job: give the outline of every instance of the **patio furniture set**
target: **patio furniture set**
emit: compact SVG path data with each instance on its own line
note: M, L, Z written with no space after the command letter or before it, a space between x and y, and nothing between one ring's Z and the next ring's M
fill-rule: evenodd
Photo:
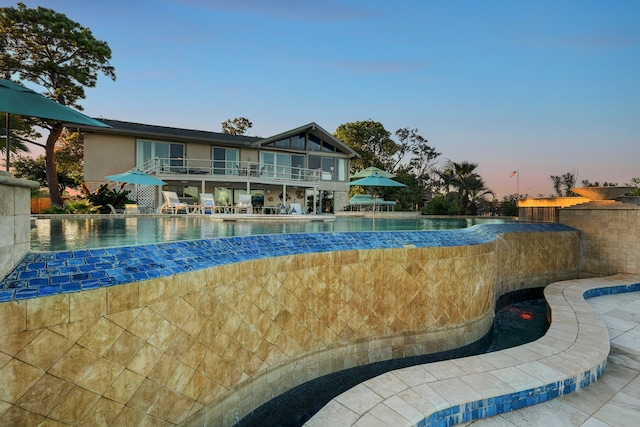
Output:
M162 191L164 202L158 210L158 213L168 213L175 214L183 212L187 214L239 214L243 213L250 214L254 213L269 214L304 214L300 203L290 203L289 207L281 206L252 206L251 195L240 195L237 203L233 206L228 206L220 205L216 203L213 195L209 193L199 193L199 203L195 204L190 204L180 201L176 192L168 191Z

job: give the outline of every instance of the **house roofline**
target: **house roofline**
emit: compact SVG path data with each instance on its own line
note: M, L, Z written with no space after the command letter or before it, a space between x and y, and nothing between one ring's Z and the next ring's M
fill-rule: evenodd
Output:
M234 135L224 133L145 124L111 119L101 119L96 119L112 127L108 128L70 123L65 123L66 128L83 132L95 132L104 134L123 135L181 142L193 142L229 144L257 148L266 143L278 140L288 136L308 131L316 132L329 140L343 151L354 157L361 157L358 153L314 122L281 133L267 138L254 136Z
M279 140L288 136L308 131L315 131L323 135L342 150L350 154L355 157L360 157L360 155L350 147L320 126L316 122L312 122L305 125L281 133L267 138L263 138L258 141L253 142L252 146L256 147L271 142Z

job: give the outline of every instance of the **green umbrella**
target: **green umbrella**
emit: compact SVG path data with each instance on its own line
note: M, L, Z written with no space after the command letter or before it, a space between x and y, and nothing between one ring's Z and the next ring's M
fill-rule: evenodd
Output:
M144 172L136 170L130 171L118 174L105 176L105 178L114 181L124 183L139 185L152 185L156 186L165 185L165 182L153 176L149 175Z
M355 185L369 187L403 187L406 185L393 180L377 174L373 174L366 177L353 181L349 182L350 187ZM373 199L373 219L375 220L376 199L371 188L371 191Z
M0 112L6 112L6 170L9 171L10 142L9 115L12 114L56 120L68 123L75 123L89 125L99 127L111 127L99 121L98 121L68 107L58 103L36 92L21 85L6 79L0 79Z
M382 176L386 178L391 178L395 177L395 175L391 173L389 173L379 168L371 166L358 172L351 176L352 180L354 178L362 178L367 177L373 175L378 175Z

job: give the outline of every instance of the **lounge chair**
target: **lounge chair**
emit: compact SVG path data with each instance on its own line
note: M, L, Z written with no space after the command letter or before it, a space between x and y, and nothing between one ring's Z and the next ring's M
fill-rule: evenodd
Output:
M213 194L207 193L199 193L200 203L200 212L203 214L210 214L223 212L225 211L223 206L218 205L215 201Z
M138 214L139 212L138 205L136 204L125 204L124 214Z
M239 195L238 202L235 207L235 213L240 213L244 211L247 213L252 213L252 206L251 195Z
M292 214L301 215L304 213L299 203L290 203L290 208L289 213Z
M162 193L165 201L158 211L161 213L167 211L175 215L178 211L183 210L187 213L189 213L189 206L185 203L180 201L177 195L177 193L169 191L163 191Z

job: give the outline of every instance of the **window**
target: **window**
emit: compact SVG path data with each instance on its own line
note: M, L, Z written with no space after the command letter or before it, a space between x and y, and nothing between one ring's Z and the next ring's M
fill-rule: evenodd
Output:
M262 151L260 155L261 168L263 175L261 176L281 178L291 178L291 156L290 154L275 152L270 152ZM292 156L295 157L303 157L301 156Z
M311 151L321 151L322 141L317 137L313 135L309 135L309 143L308 150Z
M306 134L302 133L301 134L295 135L291 137L291 149L304 151L305 149L305 135Z
M322 169L322 180L346 181L347 167L347 159L330 157L318 156L310 155L308 158L308 169Z
M331 144L326 141L322 140L314 135L309 135L309 151L317 151L332 152L336 152L336 148Z
M160 167L162 172L168 172L179 173L183 172L184 166L184 155L185 151L184 144L162 142L143 140L138 140L137 145L136 162L138 167L149 166L152 160L158 161L156 165Z
M214 175L224 175L237 174L239 155L239 151L236 149L232 149L217 147L213 147L212 151L213 171L212 171Z

